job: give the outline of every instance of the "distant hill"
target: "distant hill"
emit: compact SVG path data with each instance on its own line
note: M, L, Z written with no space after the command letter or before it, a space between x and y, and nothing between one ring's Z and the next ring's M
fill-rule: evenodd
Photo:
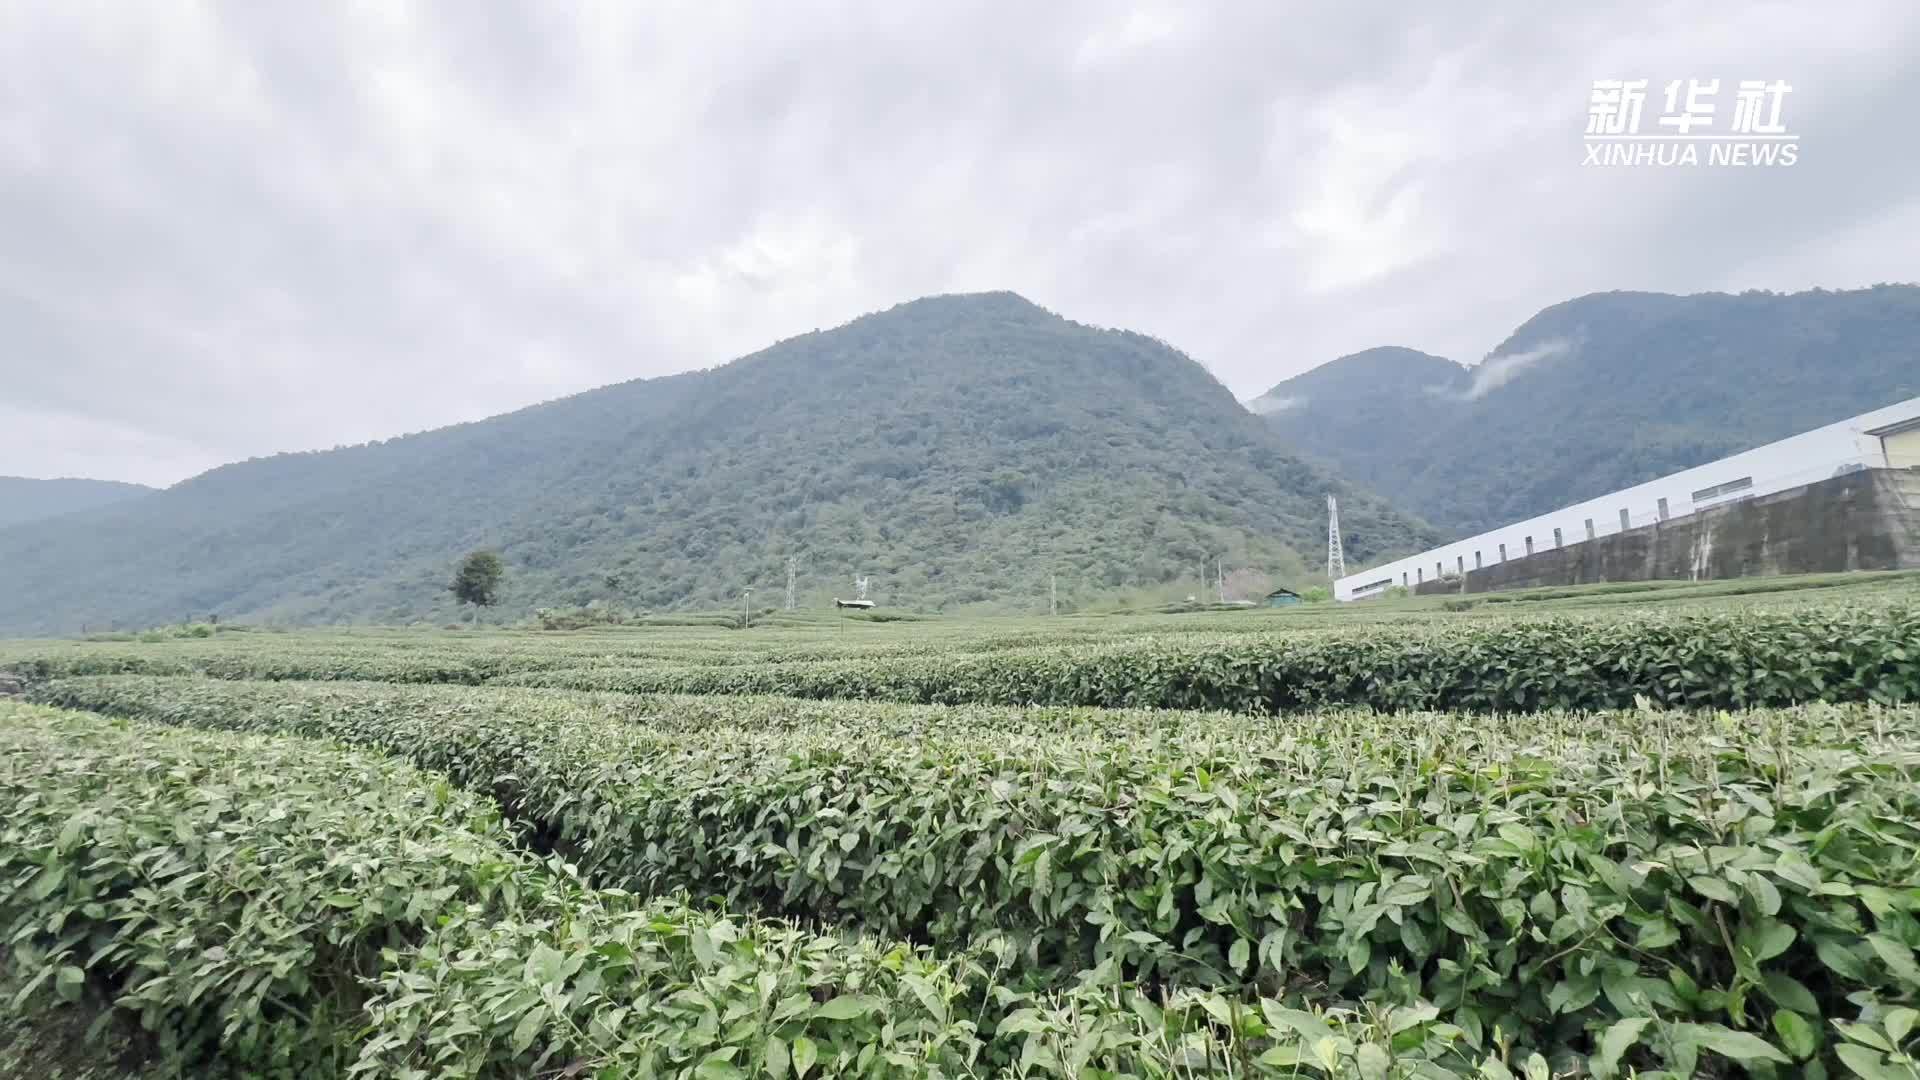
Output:
M136 484L86 479L40 479L0 476L0 528L108 505L153 493L155 489Z
M297 621L445 619L453 614L444 586L460 553L485 546L500 551L508 567L507 614L598 599L651 608L737 604L750 585L757 601L783 602L787 556L796 557L803 602L851 595L853 575L869 575L880 604L939 609L974 603L1037 604L1052 570L1064 598L1194 577L1203 554L1300 582L1324 552L1324 493L1339 493L1349 559L1414 550L1438 538L1434 530L1284 450L1272 431L1190 358L1147 336L1074 324L1009 293L928 298L787 341L714 370L619 384L483 421L341 450L280 456L221 467L139 502L0 532L0 559L18 588L0 593L0 632L67 632L82 624L137 624L206 613Z
M1409 349L1375 349L1341 358L1284 382L1250 403L1295 450L1313 456L1351 480L1457 534L1470 534L1664 475L1920 394L1920 286L1886 285L1864 290L1691 295L1615 292L1585 296L1545 309L1520 327L1482 363L1470 368Z

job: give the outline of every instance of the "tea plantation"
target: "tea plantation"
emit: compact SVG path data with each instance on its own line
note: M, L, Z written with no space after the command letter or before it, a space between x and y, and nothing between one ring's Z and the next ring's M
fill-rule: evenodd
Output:
M965 621L764 614L583 631L390 629L158 633L122 640L0 643L0 670L25 689L0 715L0 1075L380 1077L1467 1077L1920 1077L1920 601L1910 577L1853 577L1796 588L1581 591L1495 602Z

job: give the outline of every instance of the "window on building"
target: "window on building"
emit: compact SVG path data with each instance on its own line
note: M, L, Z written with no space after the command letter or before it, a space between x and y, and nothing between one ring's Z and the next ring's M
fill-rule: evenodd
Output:
M1669 519L1669 509L1668 500L1663 497L1658 500L1657 504L1658 520L1665 521Z
M1481 551L1476 550L1475 555L1475 569L1482 569L1483 564Z
M1556 527L1553 531L1554 544L1555 548L1559 548L1563 546L1562 530Z
M1408 584L1408 576L1404 571L1401 576L1401 583L1402 587L1406 587Z
M1533 539L1530 535L1523 538L1524 542L1526 554L1530 556L1534 553L1534 544Z
M1505 543L1500 543L1498 547L1499 558L1502 563L1507 560L1507 551Z
M1619 512L1620 527L1623 532L1631 528L1629 510L1623 507Z
M1589 518L1584 521L1586 538L1590 540L1594 539L1596 535L1594 520Z
M1753 488L1753 478L1748 476L1698 490L1693 493L1692 499L1695 503Z
M1424 580L1423 575L1423 570L1416 568L1415 573L1415 584L1423 583Z
M1444 576L1443 565L1442 561L1436 560L1436 577L1437 579Z
M1464 555L1460 555L1456 557L1457 571L1461 573L1465 573L1464 560Z

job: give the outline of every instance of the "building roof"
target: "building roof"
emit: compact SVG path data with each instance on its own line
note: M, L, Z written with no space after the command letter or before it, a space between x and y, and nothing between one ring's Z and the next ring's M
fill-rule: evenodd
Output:
M1888 435L1899 434L1920 428L1920 415L1880 427L1867 430L1865 434L1876 437L1883 437Z

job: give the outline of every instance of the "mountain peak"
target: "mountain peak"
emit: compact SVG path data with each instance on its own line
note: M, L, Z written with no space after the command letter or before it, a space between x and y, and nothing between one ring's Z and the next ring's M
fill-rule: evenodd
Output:
M845 326L852 326L871 321L889 322L903 320L937 320L944 323L960 320L998 320L1036 323L1066 320L1012 291L995 291L935 294L897 303L888 308L856 318Z
M1455 389L1466 376L1467 369L1451 360L1402 346L1381 346L1346 355L1281 382L1248 404L1256 412L1275 413L1298 407L1313 399L1344 400L1353 397L1388 395L1400 397L1411 391ZM1264 401L1269 407L1258 407Z
M1017 310L1038 312L1050 314L1043 308L1016 292L1009 290L987 290L983 291L933 294L896 304L887 310L910 309L921 306L956 306L980 311L1003 310Z

